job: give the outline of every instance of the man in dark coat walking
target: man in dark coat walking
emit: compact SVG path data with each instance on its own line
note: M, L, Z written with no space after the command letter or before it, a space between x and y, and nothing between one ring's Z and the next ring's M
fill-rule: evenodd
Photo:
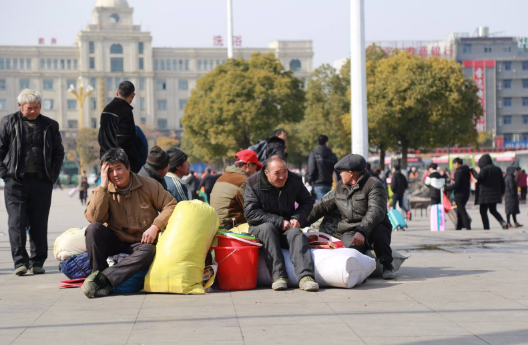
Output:
M508 229L507 224L497 210L497 203L501 203L505 192L505 184L501 169L493 164L491 156L488 154L484 154L477 163L480 169L479 174L475 169L471 169L473 176L477 181L476 190L475 204L480 205L480 212L483 224L485 230L489 230L490 226L487 211L489 210L501 225L504 230Z
M520 213L519 205L518 186L516 180L515 173L516 169L512 166L507 168L505 180L505 210L507 221L508 227L514 227L515 228L522 227L522 224L519 224L517 221L516 215ZM513 218L514 224L512 225L510 221L511 218Z
M286 150L287 134L285 130L281 128L277 128L272 134L272 136L265 140L260 140L255 144L247 148L257 153L257 157L260 163L265 165L267 158L277 154L282 156L281 157L286 159ZM269 146L276 146L274 147L267 147ZM283 146L283 148L280 147Z
M460 230L464 228L471 231L471 219L470 219L466 209L466 205L469 199L470 193L470 186L471 174L470 169L467 165L463 165L463 160L457 157L453 161L453 165L456 169L454 178L455 183L445 187L445 192L454 191L457 215L457 221L456 230Z
M286 163L281 156L272 156L267 159L266 167L246 180L246 188L244 196L244 215L250 226L249 232L262 240L263 246L260 251L263 256L270 274L273 280L272 289L277 290L283 290L287 288L287 273L281 248L289 248L291 258L299 284L300 289L307 291L316 291L320 288L315 281L314 265L308 239L303 233L301 228L306 225L306 220L313 207L313 199L304 185L300 176L288 171ZM299 204L297 209L295 203Z
M331 190L333 181L334 166L337 162L337 157L328 146L328 136L324 135L320 135L317 140L319 145L310 153L308 161L308 166L306 178L307 182L312 186L317 200L321 200L324 196L327 193Z
M98 139L100 147L100 158L111 148L120 147L124 149L129 159L131 166L131 170L135 173L139 172L141 166L138 151L138 145L136 137L136 128L132 111L133 107L130 105L135 96L135 87L130 81L124 81L119 84L119 88L116 93L116 97L105 107L101 115Z
M393 194L392 199L393 203L392 207L395 209L398 202L400 207L400 208L405 211L407 219L411 220L411 212L405 207L404 202L404 195L405 191L408 187L408 182L406 177L401 173L399 165L395 165L392 169L391 188Z

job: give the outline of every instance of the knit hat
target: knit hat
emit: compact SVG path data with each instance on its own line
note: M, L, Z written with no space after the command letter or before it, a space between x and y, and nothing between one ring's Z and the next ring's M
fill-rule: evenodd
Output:
M155 170L162 170L166 168L169 164L169 157L166 152L161 149L160 147L156 146L155 146L151 148L147 157L147 164L153 168Z
M167 153L169 157L169 164L171 171L181 165L188 159L188 155L177 147L172 147L167 150Z

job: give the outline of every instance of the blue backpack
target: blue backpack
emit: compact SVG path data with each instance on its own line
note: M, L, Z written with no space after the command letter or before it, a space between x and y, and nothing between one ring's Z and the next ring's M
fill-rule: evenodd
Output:
M63 273L70 279L87 278L92 272L90 267L90 263L87 252L78 255L74 255L64 260L60 260L59 269Z

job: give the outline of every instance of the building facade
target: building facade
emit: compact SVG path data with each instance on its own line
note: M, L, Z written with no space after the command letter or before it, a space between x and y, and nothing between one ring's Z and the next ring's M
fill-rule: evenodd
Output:
M78 34L73 47L50 46L0 46L0 117L18 111L16 98L22 89L29 88L41 91L43 98L41 113L58 121L61 127L75 131L79 126L79 111L76 98L67 91L70 86L79 87L80 76L85 87L91 85L94 89L84 103L84 127L98 128L100 114L105 105L115 96L119 82L130 80L136 86L136 96L132 104L136 123L148 125L163 132L174 131L180 135L183 129L181 123L185 105L198 78L226 61L227 48L160 48L152 46L152 35L133 23L133 10L125 0L97 0L92 13L92 24ZM313 50L311 41L275 41L266 48L234 48L234 57L248 59L254 52L274 53L286 68L292 70L296 77L306 80L312 72Z

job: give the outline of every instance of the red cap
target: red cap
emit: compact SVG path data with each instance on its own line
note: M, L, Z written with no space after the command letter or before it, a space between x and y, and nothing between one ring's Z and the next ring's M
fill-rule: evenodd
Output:
M235 154L235 156L236 162L249 163L249 162L254 163L257 165L257 171L260 171L263 166L258 160L256 153L254 151L246 149L239 152Z

